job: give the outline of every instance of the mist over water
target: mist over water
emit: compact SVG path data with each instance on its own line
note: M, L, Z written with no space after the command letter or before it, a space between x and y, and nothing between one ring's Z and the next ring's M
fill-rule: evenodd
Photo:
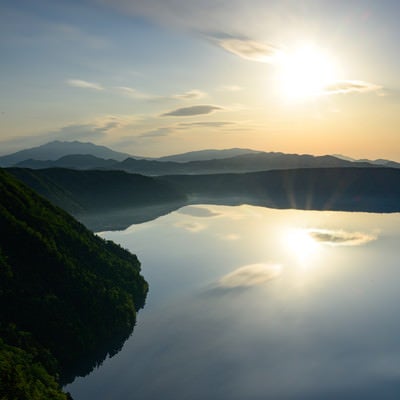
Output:
M67 388L76 400L91 399L227 399L397 399L400 392L400 321L398 307L400 300L397 248L400 236L400 214L378 214L265 209L260 207L198 205L186 207L152 221L132 226L123 231L100 233L103 237L113 240L137 254L142 264L142 273L151 286L145 308L140 312L134 333L119 353L85 378L79 378Z

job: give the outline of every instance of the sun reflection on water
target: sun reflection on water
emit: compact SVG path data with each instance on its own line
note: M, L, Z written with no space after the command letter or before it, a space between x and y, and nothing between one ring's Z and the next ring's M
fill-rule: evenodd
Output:
M310 230L298 228L286 231L283 237L284 245L289 248L290 252L294 257L301 266L310 265L311 259L315 256L318 251L320 246L318 242L313 238L309 231Z

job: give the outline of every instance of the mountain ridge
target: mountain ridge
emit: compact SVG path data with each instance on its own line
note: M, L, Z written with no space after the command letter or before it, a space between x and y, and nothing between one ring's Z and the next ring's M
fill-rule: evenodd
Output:
M98 146L91 143L54 141L38 147L24 150L7 156L0 157L0 165L14 166L21 168L41 169L52 168L63 168L83 170L97 169L104 170L122 170L127 172L155 176L182 174L206 174L254 172L277 169L335 167L350 167L354 166L363 167L380 166L400 168L400 163L393 161L381 159L377 160L355 159L341 155L317 155L261 151L242 148L200 150L155 158L132 156L126 153L116 152L104 146ZM73 151L75 154L64 154ZM52 151L53 146L57 151Z
M132 224L147 221L189 204L210 203L232 205L244 203L274 208L322 209L344 211L400 212L400 169L380 167L365 168L355 166L343 168L304 168L241 173L233 173L202 175L168 175L157 177L142 177L119 171L86 171L55 169L43 170L33 170L13 168L8 171L59 206L66 209L92 230L108 230L123 229ZM151 180L151 186L137 185L136 180ZM114 206L110 194L121 201L119 209ZM141 191L142 200L135 198L136 189ZM159 192L160 188L166 191L164 196ZM96 188L93 193L90 188ZM158 195L160 201L155 201Z
M247 153L225 158L217 158L209 160L185 161L173 161L154 159L141 159L130 157L120 161L110 159L106 160L90 155L69 155L53 161L27 160L17 163L14 167L36 169L59 168L81 169L86 170L92 169L107 170L121 170L126 172L154 176L182 174L207 174L230 173L241 173L280 169L332 167L351 167L356 166L368 168L375 165L365 162L353 162L340 159L330 155L316 156L305 154L288 154L277 152L255 152Z
M131 174L123 171L77 170L57 168L34 170L19 168L6 168L7 171L56 205L67 211L94 230L108 230L108 220L118 220L121 227L128 221L137 222L143 222L151 219L154 214L162 213L184 205L187 200L186 196L169 183L156 178L135 174Z
M73 154L90 154L101 158L110 159L122 160L128 157L132 157L132 155L112 150L105 146L97 145L90 142L70 141L63 141L55 140L42 145L18 151L14 153L6 155L0 157L0 166L5 167L14 165L19 162L29 159L40 160L44 161L49 160L56 160L61 157Z
M276 152L256 152L258 153L244 154L228 158L199 161L180 162L149 160L141 160L129 158L117 164L113 167L129 172L158 176L176 174L208 174L231 173L241 173L280 169L303 168L336 167L353 167L354 163L345 160L341 160L332 156L315 156L304 154L288 154ZM371 167L372 165L368 163L361 163L356 166L363 167Z
M229 149L208 149L192 151L165 156L159 157L155 160L162 161L189 162L190 161L204 161L208 160L230 158L236 156L245 154L258 153L264 152L251 149L243 148L231 148Z

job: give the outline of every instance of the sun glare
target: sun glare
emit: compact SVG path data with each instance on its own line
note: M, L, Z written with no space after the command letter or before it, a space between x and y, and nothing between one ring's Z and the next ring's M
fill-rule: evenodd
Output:
M318 248L318 244L312 237L307 230L303 229L291 229L286 233L284 238L285 244L290 250L290 251L301 264L307 262L312 255L316 252Z
M324 89L338 79L337 70L333 61L330 57L321 50L313 46L303 46L291 53L281 53L278 64L280 71L281 90L283 95L288 99L299 100L311 97L319 96L324 94Z

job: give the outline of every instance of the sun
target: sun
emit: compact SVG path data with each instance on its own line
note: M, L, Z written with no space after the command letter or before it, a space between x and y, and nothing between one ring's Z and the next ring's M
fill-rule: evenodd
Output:
M324 89L334 82L338 79L338 71L332 58L316 47L311 45L305 45L292 52L282 52L278 58L279 78L281 86L281 91L284 97L289 99L298 100L305 99L311 97L320 96L324 94Z

